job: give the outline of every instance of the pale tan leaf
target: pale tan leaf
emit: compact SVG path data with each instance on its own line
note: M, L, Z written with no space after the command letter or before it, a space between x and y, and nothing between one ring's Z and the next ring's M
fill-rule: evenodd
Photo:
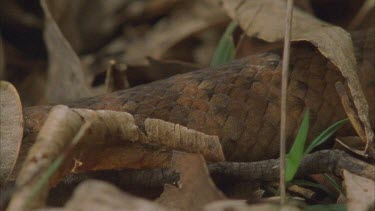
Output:
M182 40L211 26L227 21L227 18L223 12L217 7L204 1L199 0L192 3L192 7L175 13L170 17L165 18L160 21L143 37L133 42L127 44L127 49L124 58L124 62L131 65L143 65L147 64L147 56L157 59L160 59L166 52L168 50Z
M17 91L14 86L10 83L5 81L0 81L0 184L6 181L6 180L11 174L18 157L23 135L23 120L22 105Z
M85 80L80 61L78 57L66 39L65 39L49 11L48 6L45 0L41 0L41 4L45 15L45 21L44 38L46 42L49 62L46 95L48 101L55 103L82 98L90 96L90 92L88 88L85 84Z
M123 192L114 186L107 183L100 181L90 180L84 182L77 187L71 199L66 203L64 208L57 209L55 208L38 209L38 211L56 211L82 210L109 211L115 211L119 210L126 211L164 211L171 210L161 206L156 203L143 199L139 198Z
M311 43L338 68L343 76L346 80L352 95L360 119L364 127L366 134L366 140L367 144L372 146L374 135L370 125L368 104L361 88L357 73L357 66L350 34L341 28L324 22L318 19L296 7L293 12L292 41L306 41ZM241 1L243 0L221 0L223 7L231 18L238 22L241 27L249 37L256 37L271 42L279 41L283 39L284 33L284 22L286 1L265 0L261 1L253 0Z
M16 180L17 189L10 204L10 210L18 210L24 205L26 200L33 194L33 189L42 175L72 141L77 140L77 134L84 134L79 137L80 142L75 151L56 173L54 180L49 183L54 184L63 176L73 172L88 170L159 167L166 167L170 160L170 151L176 149L184 151L200 152L210 160L219 161L224 159L220 143L216 136L209 136L175 124L153 119L147 119L145 125L147 134L143 133L136 124L133 116L129 113L104 110L76 109L70 109L66 106L59 105L52 108L37 137L34 145L30 149ZM44 187L35 197L32 207L41 207L49 187ZM84 130L86 132L80 132L89 121L89 127Z
M344 182L346 191L347 201L347 205L348 211L365 211L374 209L375 201L375 181L362 177L353 174L348 171L344 170Z
M61 152L78 131L80 126L78 123L80 120L78 115L76 115L65 106L57 106L51 110L51 114L47 118L46 123L38 135L36 143L30 149L16 180L17 191L13 195L8 207L8 210L13 211L22 210L25 205L28 198L32 196L32 192L33 188L37 183L41 176L48 168ZM38 207L42 205L48 191L48 187L43 187L41 191L34 198L30 206L34 207ZM73 123L69 128L69 122L65 119L70 119Z
M145 119L145 127L150 143L165 146L172 149L195 153L201 153L207 160L214 161L221 161L225 160L223 151L218 136L211 136L188 128L180 125L168 122L158 119Z
M182 210L192 211L201 209L206 204L217 200L221 200L225 198L222 192L218 189L216 187L210 177L205 161L201 155L176 152L173 154L172 167L174 169L180 173L180 180L177 187L167 184L164 187L164 191L156 201L167 207Z

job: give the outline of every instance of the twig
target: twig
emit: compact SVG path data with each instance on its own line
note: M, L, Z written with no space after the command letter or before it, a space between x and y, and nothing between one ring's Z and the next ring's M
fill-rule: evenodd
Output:
M179 179L178 173L168 168L162 169L132 170L115 170L88 172L70 175L63 180L57 187L69 185L75 185L80 182L87 179L99 179L109 181L123 188L135 188L139 189L146 188L160 188L166 183L171 184L176 183ZM307 175L325 173L332 173L341 176L344 169L361 176L375 180L375 166L366 163L353 157L345 152L338 150L325 150L305 155L296 176L300 178ZM239 181L274 181L279 179L278 169L280 162L278 158L269 160L245 163L246 162L221 162L210 164L208 166L209 171L215 183L227 182L232 180Z
M366 17L374 7L375 5L375 0L366 0L363 4L362 6L355 16L352 20L347 27L348 29L352 30L359 26L363 22Z
M292 25L293 5L293 0L288 0L287 2L285 26L285 31L284 48L283 53L282 74L282 78L281 101L281 111L280 134L280 195L281 199L280 201L281 205L285 205L286 196L285 173L285 169L286 161L285 163L286 145L286 120L287 104L286 106L287 98L287 89L288 71L290 55L290 46Z

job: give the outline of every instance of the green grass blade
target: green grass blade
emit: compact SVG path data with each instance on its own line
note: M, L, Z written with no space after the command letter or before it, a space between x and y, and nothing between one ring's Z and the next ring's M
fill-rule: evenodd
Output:
M62 163L64 160L64 155L60 155L52 164L47 170L41 177L33 188L24 206L25 208L29 207L29 204L33 201L35 197L42 189L44 187L48 184L49 180L53 175Z
M295 140L290 151L286 157L286 173L285 178L286 176L286 182L287 182L291 181L294 177L297 171L303 156L304 148L307 136L309 125L309 111L306 111L304 115L304 116L303 120L299 129Z
M236 21L232 21L227 27L219 42L211 62L211 66L214 66L227 63L233 59L235 55L235 47L233 39L232 34L237 25Z
M311 152L314 148L323 143L330 137L340 128L346 123L348 122L348 119L344 119L342 120L337 122L332 125L324 131L317 137L314 139L305 151L304 154L307 154Z
M50 179L58 169L63 162L69 155L77 144L82 138L88 130L92 124L92 120L89 120L84 123L80 128L80 129L74 137L70 143L64 150L61 154L57 156L57 157L47 169L41 176L41 178L39 178L37 182L32 189L26 200L24 205L23 206L25 210L28 209L29 206L34 199L47 184L49 183Z

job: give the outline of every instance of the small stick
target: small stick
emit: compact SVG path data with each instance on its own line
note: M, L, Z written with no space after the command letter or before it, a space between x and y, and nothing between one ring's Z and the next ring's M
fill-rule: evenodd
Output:
M62 187L68 185L75 185L84 180L89 179L96 179L108 181L115 184L120 187L126 189L161 188L165 184L175 184L179 179L179 173L169 168L158 169L129 170L112 170L84 172L67 176L57 187ZM343 151L337 150L323 150L304 156L301 162L300 168L298 169L296 177L301 178L313 174L332 173L338 176L342 176L343 170L347 170L360 176L375 180L375 166L369 164L354 157ZM208 169L212 178L216 184L224 183L230 181L255 181L272 182L279 179L278 168L273 168L279 165L280 159L267 160L252 162L220 162L208 164Z
M288 71L290 55L290 46L292 25L293 5L293 0L288 0L287 3L286 13L285 26L285 34L283 54L282 73L282 78L281 101L281 111L280 134L280 196L281 200L280 201L281 205L284 205L286 200L286 194L285 173L285 169L286 163L285 159L286 149L286 117L287 107L286 103L287 93L287 89Z

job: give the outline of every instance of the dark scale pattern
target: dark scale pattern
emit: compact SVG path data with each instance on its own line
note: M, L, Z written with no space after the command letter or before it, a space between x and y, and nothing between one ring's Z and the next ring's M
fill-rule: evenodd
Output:
M219 136L227 159L237 161L251 161L278 157L279 147L280 99L280 55L271 53L256 55L222 67L201 70L172 77L167 79L93 98L89 100L85 99L69 105L73 107L125 111L134 115L138 125L142 128L144 120L148 117L161 119L186 126L207 134ZM334 86L335 82L342 79L340 72L311 46L306 44L297 44L293 49L291 59L291 71L289 80L287 136L289 145L294 137L306 108L310 108L311 118L309 140L313 138L335 121L346 118Z

